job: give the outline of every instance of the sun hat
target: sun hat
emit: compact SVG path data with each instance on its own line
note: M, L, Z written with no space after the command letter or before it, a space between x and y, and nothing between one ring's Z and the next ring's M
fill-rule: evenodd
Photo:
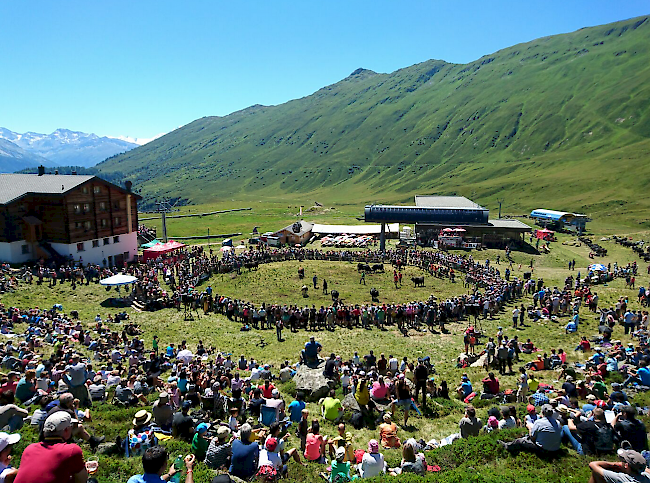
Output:
M594 401L596 400L596 396L592 394L588 394L586 397L586 399L590 401Z
M391 414L387 413L386 412L383 416L383 420L387 422L392 420Z
M142 426L146 424L150 421L152 417L152 413L149 412L145 410L140 410L134 415L133 424L135 426Z
M163 391L159 395L159 401L165 403L169 401L169 397L168 393Z
M647 465L646 460L641 454L633 450L628 450L620 449L616 452L620 460L628 464L635 472L639 473L643 472Z
M220 426L217 431L217 438L220 440L224 440L230 435L230 431L229 427L225 426Z
M0 452L2 452L8 445L12 445L17 443L21 439L21 435L16 433L12 434L9 434L5 432L0 432Z
M369 441L368 446L368 452L371 453L378 453L379 449L379 445L377 441L378 440L373 439Z
M559 404L557 407L558 412L562 413L563 414L567 414L568 412L568 408L567 406L563 404Z

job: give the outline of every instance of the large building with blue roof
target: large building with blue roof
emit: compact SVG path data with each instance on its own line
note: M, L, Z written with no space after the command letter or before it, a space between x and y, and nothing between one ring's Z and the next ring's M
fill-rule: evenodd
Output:
M586 223L592 220L586 216L587 215L568 212L544 209L535 209L530 214L530 218L534 220L538 224L542 226L558 229L567 229L571 231L576 231L580 233L584 232L586 229Z

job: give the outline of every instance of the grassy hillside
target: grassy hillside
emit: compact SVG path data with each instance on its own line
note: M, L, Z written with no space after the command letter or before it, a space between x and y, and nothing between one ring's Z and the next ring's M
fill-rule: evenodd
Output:
M303 198L358 204L375 201L410 201L414 193L460 193L488 205L503 196L511 209L527 210L538 205L591 213L624 214L629 222L641 221L649 203L637 195L648 183L647 170L638 170L650 153L650 21L644 17L545 38L507 48L463 66L433 59L386 75L359 69L345 79L304 98L273 107L255 106L224 117L204 117L144 146L99 164L100 174L120 172L132 179L145 197L165 196L186 198L191 202L202 203L236 199L274 200Z

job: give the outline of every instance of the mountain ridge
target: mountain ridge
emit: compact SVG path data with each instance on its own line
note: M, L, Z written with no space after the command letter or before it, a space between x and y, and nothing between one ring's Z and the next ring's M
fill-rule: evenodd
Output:
M44 134L31 131L19 133L0 127L0 139L4 139L14 144L26 152L50 161L46 166L61 165L69 165L91 167L112 156L132 149L139 145L113 138L99 136L93 133L86 133L63 128L58 128L50 134Z
M645 209L647 203L634 195L648 178L644 172L625 182L614 160L626 171L646 156L650 145L650 49L650 23L647 16L543 38L502 49L463 65L431 59L387 74L357 68L351 75L308 96L275 106L252 106L223 117L203 117L144 146L112 158L96 166L101 173L121 172L135 181L145 196L185 196L195 203L249 195L257 198L310 197L360 203L372 200L401 201L415 193L463 194L482 203L492 203L505 192L512 193L512 208L528 208L532 198L551 197L550 205L586 211L606 209L620 197L632 211ZM622 184L620 193L596 188L601 178ZM597 174L592 166L603 166Z

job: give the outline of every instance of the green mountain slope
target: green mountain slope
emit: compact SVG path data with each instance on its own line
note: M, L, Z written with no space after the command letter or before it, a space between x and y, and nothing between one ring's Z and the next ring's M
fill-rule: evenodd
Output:
M527 209L539 205L598 213L623 211L631 217L649 206L641 194L648 185L648 170L644 168L650 148L650 18L644 17L545 38L507 48L464 65L431 60L386 75L360 69L341 81L307 96L275 107L254 106L227 116L201 118L151 143L97 165L101 173L122 172L140 188L145 197L164 196L182 197L194 202L216 201L223 198L254 199L303 198L355 203L411 200L414 193L464 194L486 204L505 196L511 209Z

